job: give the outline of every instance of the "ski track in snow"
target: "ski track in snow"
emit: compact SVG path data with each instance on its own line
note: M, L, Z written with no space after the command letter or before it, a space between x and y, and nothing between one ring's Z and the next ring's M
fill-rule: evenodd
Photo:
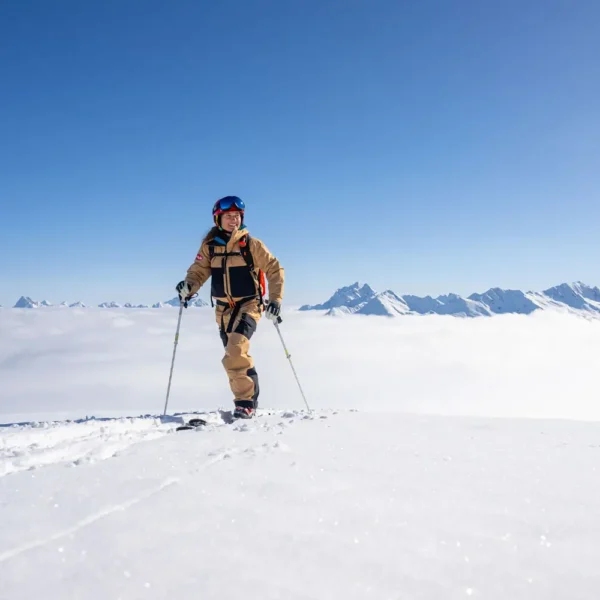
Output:
M157 487L147 492L120 504L108 507L79 521L73 526L55 533L49 537L33 541L16 548L0 554L0 563L17 556L28 551L42 546L73 534L85 527L97 521L118 511L123 511L155 495L164 489L180 481L174 477L165 481Z
M259 428L274 429L274 434L280 434L289 422L297 418L314 418L310 415L291 411L259 411L257 420L232 422L228 411L173 417L135 417L108 419L88 419L80 421L48 422L8 425L0 428L0 477L23 471L60 464L77 466L111 458L134 444L155 439L174 432L176 427L191 417L200 416L208 421L208 425L198 428L207 433L224 426L243 433ZM238 451L230 448L221 450L223 458L228 458ZM246 451L258 453L266 450L262 447ZM194 431L177 432L181 435L195 433ZM263 418L275 416L275 420Z

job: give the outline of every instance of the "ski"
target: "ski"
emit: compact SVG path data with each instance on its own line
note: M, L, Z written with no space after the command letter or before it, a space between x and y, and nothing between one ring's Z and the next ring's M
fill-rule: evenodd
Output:
M197 418L193 418L188 421L184 424L176 428L176 431L191 430L195 429L200 426L207 425L207 421L203 419Z
M214 422L210 422L201 418L192 418L175 428L176 431L181 431L197 429L199 427L211 424L218 426L232 424L240 420L255 418L257 415L255 414L251 417L239 414L235 411L227 411L219 409L220 421Z

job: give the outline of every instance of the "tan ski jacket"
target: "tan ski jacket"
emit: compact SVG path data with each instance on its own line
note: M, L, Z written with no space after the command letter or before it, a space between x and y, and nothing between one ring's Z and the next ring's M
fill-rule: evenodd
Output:
M248 230L244 226L233 232L228 242L218 236L202 244L194 262L187 271L186 280L190 285L192 294L196 293L203 284L211 277L211 296L215 299L225 302L233 303L259 295L259 270L264 271L268 285L268 297L270 301L282 302L284 287L284 271L279 262L269 251L262 241L248 235ZM247 241L254 263L254 270L251 272L241 251L239 242Z

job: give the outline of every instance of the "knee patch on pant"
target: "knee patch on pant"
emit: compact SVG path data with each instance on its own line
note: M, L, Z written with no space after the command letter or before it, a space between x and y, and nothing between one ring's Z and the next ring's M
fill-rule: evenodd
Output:
M245 336L249 340L255 332L257 327L256 320L248 314L243 313L238 324L234 331L234 332Z
M237 333L246 337L249 341L257 329L257 323L255 319L247 313L243 313L235 329L233 329L233 321L230 320L228 327L225 327L223 318L221 318L220 335L223 345L227 347L229 335L227 334Z

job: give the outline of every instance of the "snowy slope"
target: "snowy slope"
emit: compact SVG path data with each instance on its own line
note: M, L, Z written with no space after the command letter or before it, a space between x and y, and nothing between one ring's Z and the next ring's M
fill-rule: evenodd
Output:
M589 286L580 281L573 283L573 286L579 294L586 298L595 302L596 303L600 303L600 288L596 287Z
M410 311L403 299L399 297L390 290L385 291L377 294L363 305L357 312L357 314L371 315L392 316L406 314Z
M75 454L56 454L54 461L46 460L35 444L48 445L46 428L13 427L3 438L3 454L30 454L29 469L0 477L3 522L0 537L0 596L12 600L83 598L87 600L193 598L228 600L415 598L426 600L477 598L500 600L596 599L600 581L597 565L600 552L600 478L588 476L598 467L600 424L414 416L321 410L312 415L292 411L267 414L250 423L220 424L216 414L208 417L215 423L198 431L171 433L175 423L153 419L106 422L104 436L93 438L88 423L53 425L56 439L72 436L83 444ZM127 426L131 437L128 445L121 444ZM143 436L151 422L155 439ZM90 460L79 460L83 447ZM114 442L116 450L104 450Z
M334 316L339 317L351 314L353 314L354 310L353 308L349 308L345 306L339 307L334 307L330 309L326 312L326 316Z
M124 418L104 419L89 418L72 421L45 421L0 426L0 477L10 474L55 464L76 465L91 463L111 457L134 443L158 437L173 429L171 422L157 418Z

